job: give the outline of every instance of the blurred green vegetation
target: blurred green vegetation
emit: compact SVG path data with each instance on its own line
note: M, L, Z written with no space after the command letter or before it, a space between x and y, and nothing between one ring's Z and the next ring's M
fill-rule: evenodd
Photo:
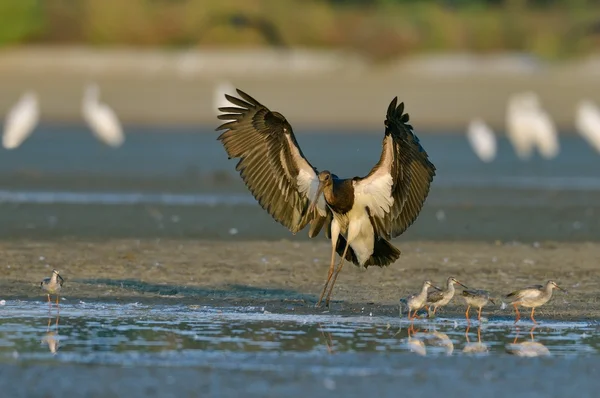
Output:
M223 47L291 46L352 49L377 59L382 59L427 51L473 51L478 52L527 51L546 58L558 58L583 54L597 49L600 42L600 0L341 0L0 0L0 45L39 44L87 44L100 46Z

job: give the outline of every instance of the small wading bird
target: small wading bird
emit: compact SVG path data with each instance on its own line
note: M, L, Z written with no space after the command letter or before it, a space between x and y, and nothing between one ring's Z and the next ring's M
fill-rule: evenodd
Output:
M550 280L544 285L535 285L509 293L506 297L511 300L511 303L514 307L516 315L515 324L520 320L520 313L517 307L520 305L526 308L531 308L531 319L535 325L537 323L534 316L535 308L540 306L548 302L552 296L553 290L555 288L561 290L566 293L566 291L558 286L554 281Z
M598 152L600 152L600 110L591 100L584 100L579 102L577 106L575 122L575 126L580 135Z
M512 95L509 99L506 117L506 123L507 135L514 147L518 155L521 159L525 160L530 158L535 147L544 158L551 159L557 156L560 150L560 145L555 125L549 115L542 107L538 95L532 92L524 92Z
M472 306L478 308L478 321L481 321L481 316L482 308L490 302L495 305L495 301L490 296L489 292L482 290L463 290L462 295L467 305L467 309L465 315L468 322L470 322L469 315L469 311Z
M379 161L367 176L342 179L328 171L319 172L306 159L298 145L291 126L282 114L270 110L244 92L236 90L241 98L226 95L227 100L237 107L218 108L223 113L217 118L227 121L216 129L225 131L218 138L226 149L229 158L239 158L236 168L247 186L262 207L275 219L295 234L310 223L309 237L316 237L325 224L326 236L331 239L332 249L331 261L326 283L316 306L320 306L329 285L329 292L325 301L328 306L337 277L346 259L359 266L387 266L399 258L401 252L390 243L390 239L403 233L416 219L428 194L436 170L408 122L410 117L403 112L404 106L393 99L387 110L382 152ZM342 257L334 273L335 252Z
M94 134L99 140L112 147L118 147L122 145L125 139L122 127L114 111L107 105L100 102L99 98L100 94L100 90L97 84L92 83L86 87L82 104L82 114L84 119L91 129Z
M426 305L428 306L428 310L429 314L435 316L437 309L441 307L446 306L454 296L455 292L454 284L458 284L468 289L466 286L453 277L449 277L447 280L446 289L441 291L432 291L428 292L427 296ZM433 306L433 312L430 311Z
M7 149L14 149L20 146L31 134L37 125L39 118L39 107L36 93L32 91L27 91L15 105L11 109L5 118L2 141L3 147Z
M417 311L422 308L426 306L427 298L427 292L430 287L436 289L437 291L441 291L441 289L432 284L430 281L425 281L422 286L420 293L416 294L412 294L408 296L404 299L401 299L401 303L404 302L408 309L408 319L413 320L417 315ZM411 317L411 311L415 311L414 312Z
M55 293L56 297L56 303L58 308L59 302L59 294L63 284L64 280L59 274L58 270L53 270L51 277L44 278L40 284L41 288L47 292L48 299L49 309L51 308L51 304L50 295Z
M469 123L467 131L467 139L478 158L482 161L488 163L494 160L496 155L497 147L496 137L493 130L480 118L475 118Z

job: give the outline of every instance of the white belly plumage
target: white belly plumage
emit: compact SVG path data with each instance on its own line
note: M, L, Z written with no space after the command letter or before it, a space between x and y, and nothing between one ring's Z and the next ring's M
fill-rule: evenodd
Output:
M364 209L354 209L343 215L335 213L332 222L332 239L337 240L336 230L345 235L348 242L355 253L360 265L363 265L370 258L373 253L374 243L374 231L371 222L367 213Z

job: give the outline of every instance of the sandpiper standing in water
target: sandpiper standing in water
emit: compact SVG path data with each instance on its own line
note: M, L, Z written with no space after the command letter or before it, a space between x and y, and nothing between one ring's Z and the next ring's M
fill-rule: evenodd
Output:
M57 270L53 269L51 277L44 278L40 284L41 288L47 292L49 307L51 310L51 304L50 295L55 293L56 297L56 301L57 307L59 306L59 293L65 280L59 275L59 272Z
M490 302L495 305L495 302L490 296L489 292L482 290L463 290L462 295L467 305L467 309L465 315L469 324L470 322L469 315L469 311L472 306L478 308L478 321L481 321L481 316L482 308Z
M442 290L431 283L430 281L425 281L422 286L420 293L416 294L412 294L407 297L403 300L401 300L401 304L404 300L408 309L408 319L413 320L417 315L417 311L422 308L426 305L427 295L428 289L431 287L439 291ZM411 317L411 311L415 311L414 312Z
M437 309L444 306L448 304L454 295L455 291L454 284L458 284L466 288L468 288L460 282L454 277L448 277L447 282L446 289L442 291L437 291L437 290L428 292L426 304L429 308L428 309L429 314L435 316ZM430 311L433 306L433 313Z
M554 288L562 290L566 293L566 291L558 286L554 281L550 280L544 285L535 285L509 293L506 297L511 300L511 303L514 307L516 314L515 324L520 320L520 313L517 307L520 305L526 308L531 308L531 319L535 325L537 323L534 317L535 308L540 306L548 302L552 296L552 293Z

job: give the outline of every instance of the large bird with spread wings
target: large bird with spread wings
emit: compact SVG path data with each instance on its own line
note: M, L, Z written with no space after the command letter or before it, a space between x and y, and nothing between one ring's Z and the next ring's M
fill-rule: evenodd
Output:
M328 307L336 279L344 264L344 259L358 266L386 266L396 261L402 253L390 243L391 238L401 235L416 219L428 194L436 170L409 123L409 115L404 112L404 103L397 104L397 97L392 100L387 111L382 151L379 161L367 176L342 179L326 170L319 172L304 156L297 142L291 126L282 114L270 110L250 96L238 89L238 97L224 95L234 107L222 107L218 118L227 122L218 127L216 131L225 130L218 138L225 148L229 158L239 158L236 168L248 188L259 203L272 217L295 234L310 224L309 233L310 238L317 236L323 227L332 244L331 262L326 283L316 306L320 306L329 285L326 301ZM335 254L341 255L341 260L334 273Z

